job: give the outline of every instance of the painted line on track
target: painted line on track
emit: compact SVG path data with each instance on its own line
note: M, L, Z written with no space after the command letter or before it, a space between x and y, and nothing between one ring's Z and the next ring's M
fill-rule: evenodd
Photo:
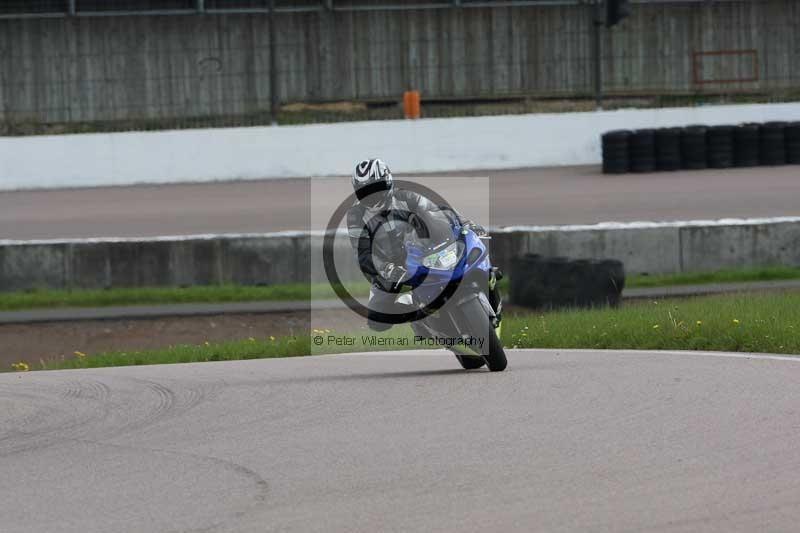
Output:
M591 352L606 355L621 355L644 356L662 355L671 356L695 356L725 358L763 360L774 360L796 362L800 362L800 356L784 355L780 355L765 353L733 352L697 351L687 350L636 350L614 349L539 349L532 348L528 349L508 350L513 352L518 351L524 351L538 353L566 352L571 353Z
M529 225L494 227L489 227L490 233L510 233L522 231L533 232L567 232L601 230L648 229L694 227L763 225L800 222L800 217L794 216L784 217L750 218L728 218L713 220L657 221L616 222L610 221L585 225L557 225L541 226ZM67 244L89 244L127 242L162 242L204 240L210 240L223 238L230 239L294 237L312 236L317 237L326 235L326 230L289 230L285 231L258 233L235 233L180 235L168 235L152 237L106 237L63 239L34 239L30 240L0 239L0 246ZM340 228L336 233L346 235L346 228Z
M766 353L697 351L685 350L637 350L615 349L552 349L518 348L516 349L505 349L507 353L519 353L523 352L535 354L545 354L549 355L562 353L596 355L650 356L694 356L754 360L773 360L800 363L800 356L770 354ZM315 354L310 357L327 357L331 355L342 356L395 356L399 357L411 355L409 350L394 350L396 351L362 352L352 352L332 354ZM416 350L413 356L437 356L450 355L450 353L433 349L429 350Z

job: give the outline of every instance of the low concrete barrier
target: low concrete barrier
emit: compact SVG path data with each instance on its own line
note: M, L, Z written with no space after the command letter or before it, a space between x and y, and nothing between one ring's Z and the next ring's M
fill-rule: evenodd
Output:
M499 265L509 265L512 258L527 253L537 253L547 256L563 256L571 258L611 258L623 260L627 273L665 274L778 265L800 265L800 216L757 219L732 219L705 221L614 223L580 226L519 227L506 229L494 236L493 257Z
M0 245L0 290L8 291L38 288L90 288L205 285L232 283L248 285L275 284L308 281L309 236L301 234L275 234L254 236L210 236L187 238L140 240L94 240L11 243Z
M0 138L0 190L125 185L141 183L177 183L227 180L341 175L349 172L355 161L372 154L387 159L396 173L414 173L591 164L601 163L600 135L607 130L681 126L698 123L712 125L746 122L762 122L800 118L800 103L783 103L616 110L612 111L357 122L273 127L232 128L42 136Z
M284 232L271 234L170 237L151 239L98 239L67 241L0 241L0 291L15 291L39 288L88 288L204 285L230 283L249 285L319 282L326 281L321 261L322 238L320 234ZM776 265L800 265L800 217L785 218L655 223L605 224L586 226L519 227L493 231L492 252L495 264L508 271L513 258L528 253L575 258L613 258L623 261L628 274L644 273L659 274ZM334 253L335 263L343 282L362 279L347 238L337 238Z

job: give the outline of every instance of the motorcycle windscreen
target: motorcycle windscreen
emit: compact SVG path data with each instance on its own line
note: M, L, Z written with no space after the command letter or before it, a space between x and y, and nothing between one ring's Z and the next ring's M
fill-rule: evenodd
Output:
M454 228L458 223L454 213L450 210L444 209L437 209L433 210L427 210L412 214L409 219L409 225L413 228L415 237L414 244L419 247L421 252L425 255L441 250L456 240Z

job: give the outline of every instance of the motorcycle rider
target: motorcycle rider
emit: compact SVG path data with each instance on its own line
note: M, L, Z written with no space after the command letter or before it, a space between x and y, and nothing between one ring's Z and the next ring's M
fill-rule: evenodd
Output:
M480 225L463 219L450 206L438 206L427 198L413 191L395 187L390 169L381 159L365 159L356 165L351 178L357 201L347 212L347 227L352 246L356 252L360 269L372 284L370 291L368 325L372 330L387 331L393 324L376 320L375 314L398 312L401 304L396 303L399 290L396 286L405 273L405 243L409 235L414 232L414 214L439 209L446 209L452 212L460 224L480 234L487 234Z

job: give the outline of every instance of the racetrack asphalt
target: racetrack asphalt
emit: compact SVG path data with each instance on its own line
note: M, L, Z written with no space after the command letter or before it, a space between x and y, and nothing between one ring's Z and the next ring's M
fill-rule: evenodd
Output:
M797 166L670 172L649 174L603 175L597 166L474 171L424 176L421 182L435 187L456 209L488 226L592 224L602 222L662 221L791 216L799 214L800 183ZM311 205L321 201L340 202L342 191L349 189L346 178L274 179L250 181L7 192L0 192L0 239L51 239L242 233L321 229L324 224L311 228ZM453 180L452 188L430 177L451 176L486 176L491 178L491 200ZM491 220L485 220L487 200L490 204Z
M554 351L510 351L507 372L461 371L452 356L442 351L377 353L179 365L0 374L0 496L3 532L350 531L600 531L719 532L795 531L800 519L800 417L797 404L800 358L683 352Z

